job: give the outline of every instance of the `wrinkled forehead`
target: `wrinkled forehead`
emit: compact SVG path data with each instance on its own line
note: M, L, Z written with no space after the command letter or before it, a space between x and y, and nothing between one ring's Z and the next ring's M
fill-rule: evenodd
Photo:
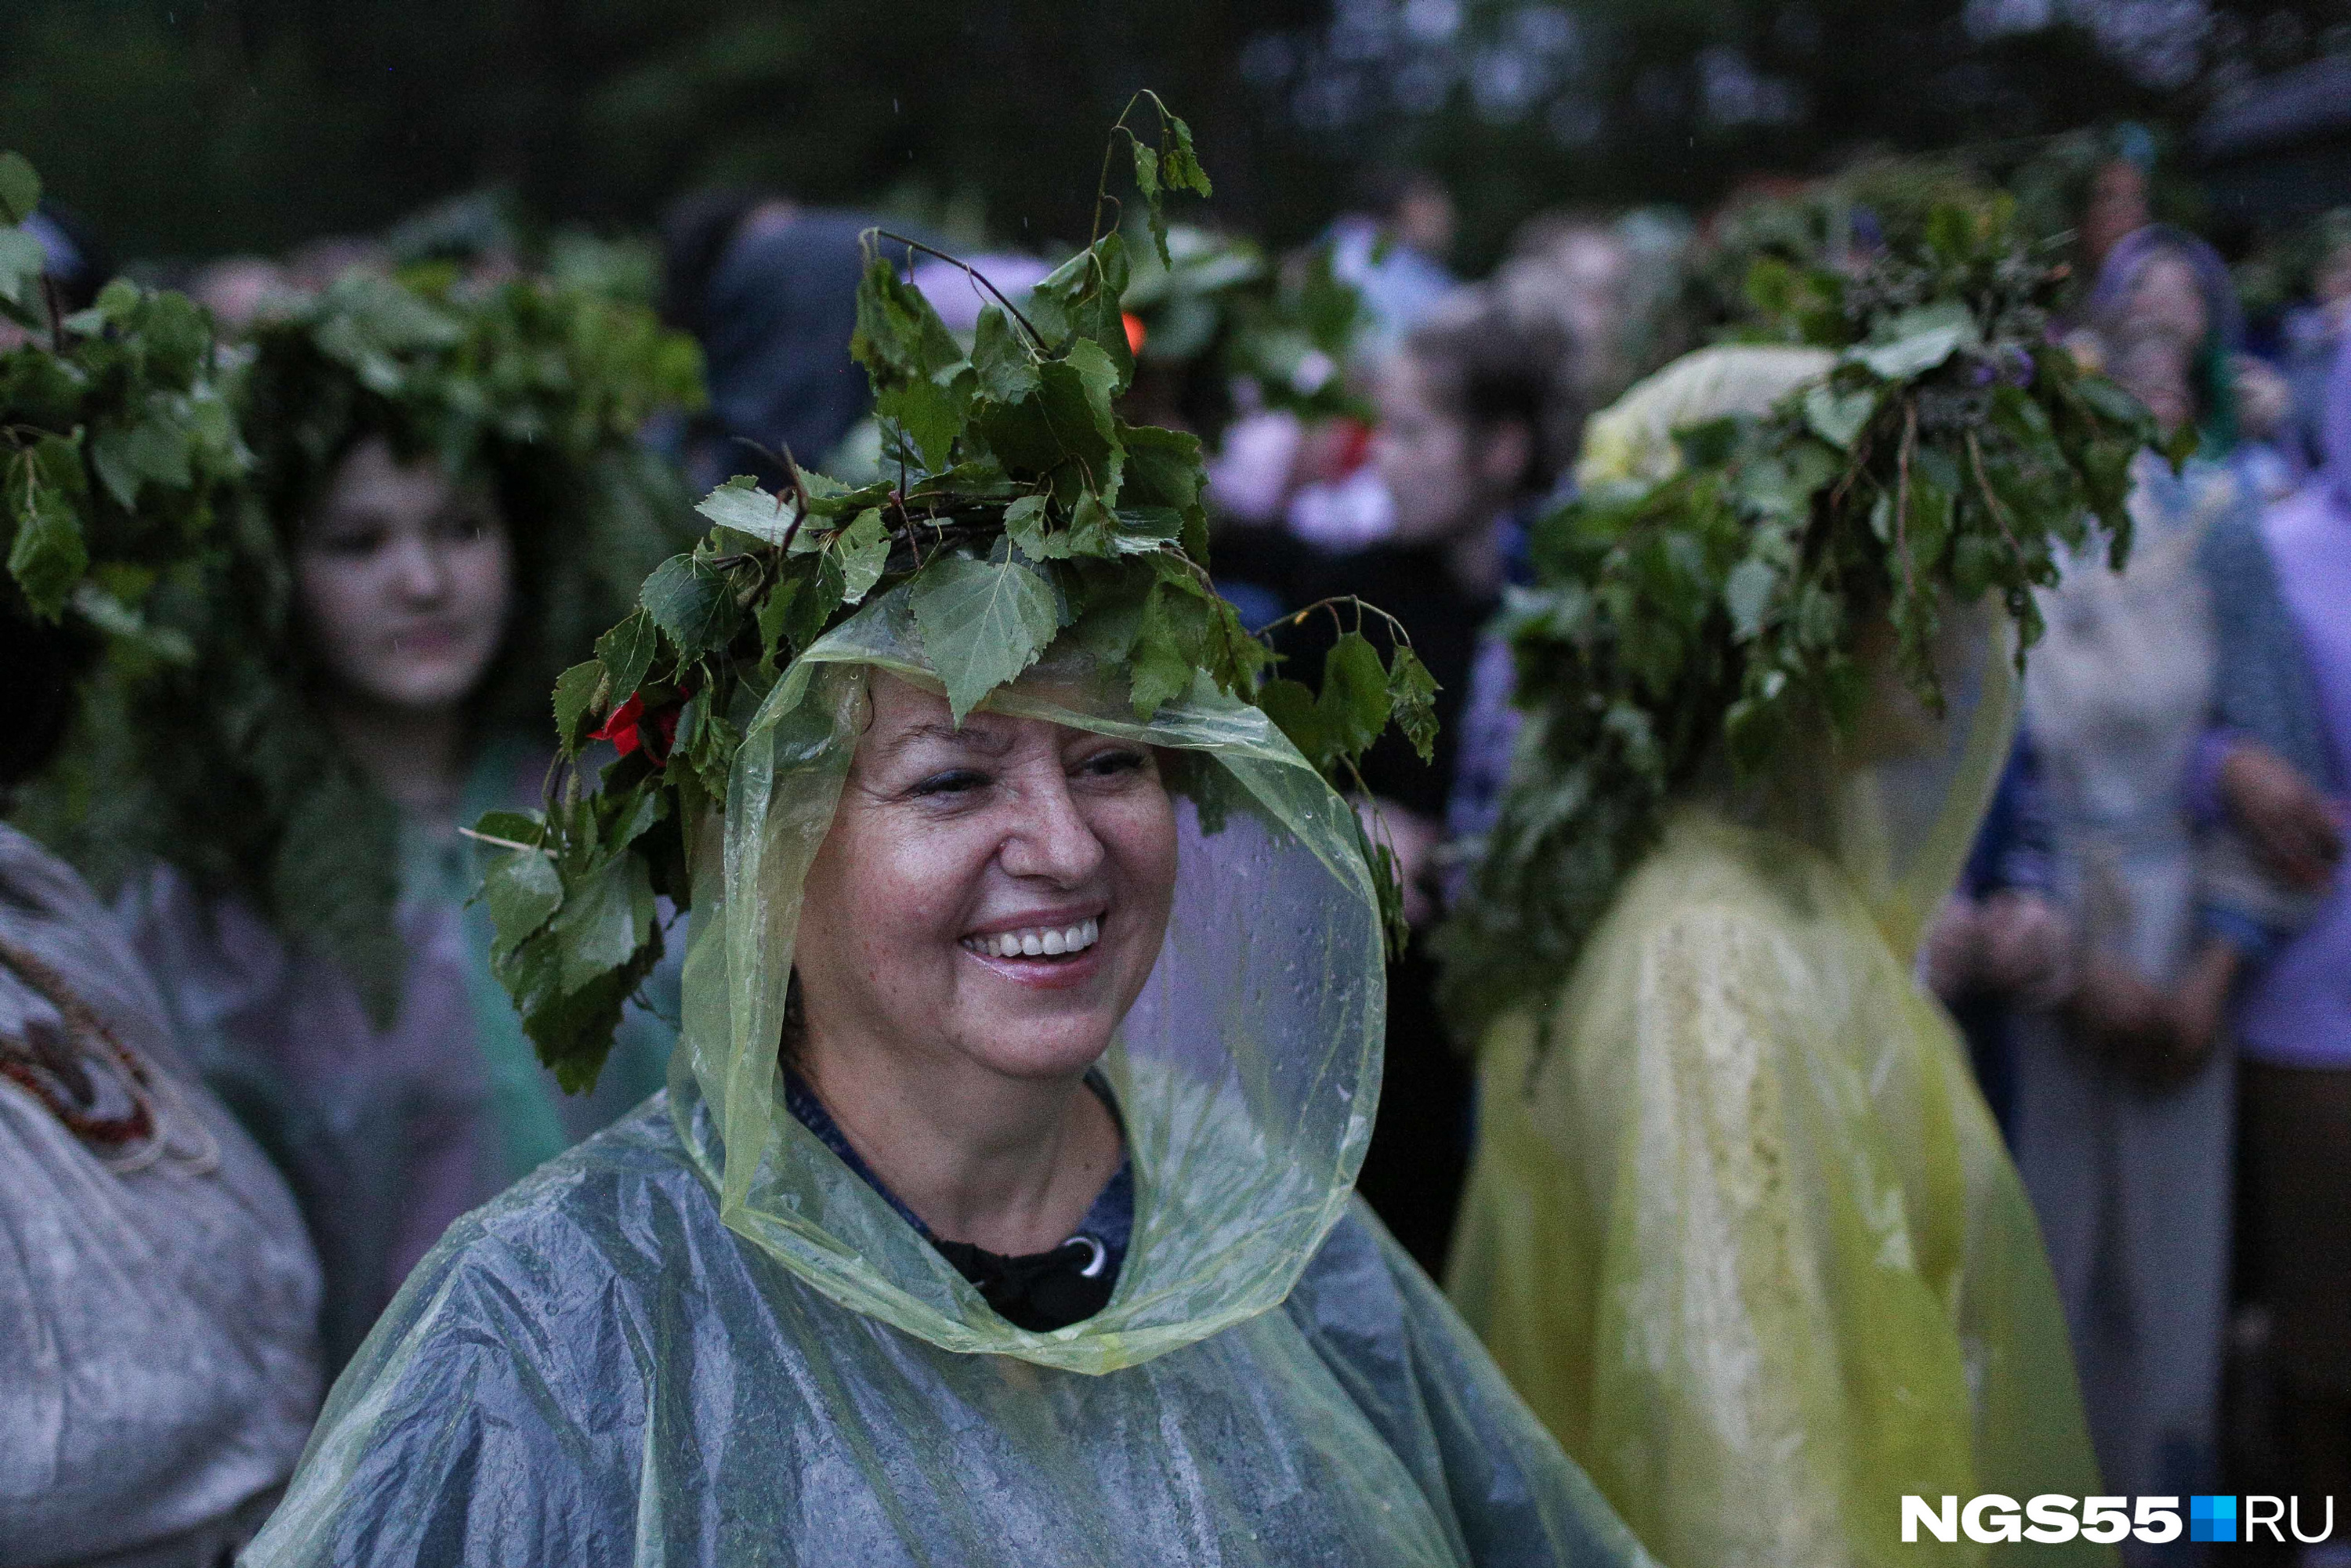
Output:
M868 718L859 740L860 760L883 761L910 754L1000 758L1023 750L1061 749L1114 732L1143 744L1163 745L1131 722L1119 724L1103 713L1098 684L1055 678L1052 672L1018 682L957 721L936 683L921 673L872 666L865 670Z

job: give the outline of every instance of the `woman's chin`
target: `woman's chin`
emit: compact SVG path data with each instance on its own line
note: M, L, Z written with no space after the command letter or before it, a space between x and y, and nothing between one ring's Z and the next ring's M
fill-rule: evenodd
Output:
M962 1033L962 1053L998 1074L1025 1082L1066 1081L1081 1076L1099 1060L1109 1047L1116 1020L1087 1016L997 1016L977 1019Z

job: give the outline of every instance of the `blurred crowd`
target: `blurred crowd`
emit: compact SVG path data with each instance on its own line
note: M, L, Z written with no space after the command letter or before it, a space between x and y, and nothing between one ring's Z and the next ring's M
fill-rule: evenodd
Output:
M2032 1193L2059 1282L2109 1491L2183 1495L2231 1486L2351 1499L2351 887L2341 866L2351 793L2351 207L2310 222L2287 297L2250 319L2230 263L2197 235L2154 220L2144 157L2112 156L2082 171L2066 245L2078 282L2064 341L2197 442L2184 463L2139 456L2127 570L2084 559L2041 595L2049 632L2028 674L2025 724L1963 880L1919 954L1919 974L1965 1027L1975 1071ZM1531 216L1489 277L1459 276L1447 192L1425 172L1383 170L1313 245L1279 256L1235 235L1178 226L1165 263L1140 244L1126 325L1139 366L1129 418L1194 431L1208 446L1218 588L1290 657L1315 669L1339 623L1311 608L1353 594L1390 612L1438 683L1438 741L1426 763L1392 736L1363 766L1364 809L1398 860L1418 933L1455 897L1511 763L1510 657L1486 628L1527 572L1526 523L1574 491L1587 419L1725 324L1719 262L1767 189L1740 192L1715 212L1553 210ZM549 1092L505 1000L474 959L458 823L536 798L549 747L528 725L474 721L517 616L536 612L521 566L534 522L374 438L347 446L297 521L298 623L345 747L403 817L402 1000L383 1028L349 981L293 962L265 925L163 878L141 883L110 911L204 1057L201 1070L287 1181L326 1274L319 1307L329 1378L448 1220L657 1087L669 1027L654 1005L631 1016L637 1044L590 1102ZM177 279L230 337L253 336L344 277L438 268L476 289L540 275L643 302L700 345L708 402L664 409L643 434L699 491L742 472L774 484L791 464L854 482L883 464L863 371L850 358L856 284L884 220L753 189L684 197L653 240L528 242L496 202L455 203L380 237L324 239L285 257L231 256ZM1409 1251L1441 1273L1475 1132L1471 1070L1438 1012L1424 935L1392 964L1385 1092L1360 1188ZM1003 250L946 261L938 236L916 230L879 242L959 332L994 294L1018 301L1060 258ZM99 238L55 208L33 223L73 308L111 271ZM434 638L392 635L423 615Z

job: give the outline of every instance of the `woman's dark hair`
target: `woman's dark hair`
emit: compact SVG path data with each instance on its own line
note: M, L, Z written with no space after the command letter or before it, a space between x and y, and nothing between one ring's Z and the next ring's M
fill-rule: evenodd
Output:
M1546 492L1573 456L1585 413L1573 386L1573 346L1563 329L1550 320L1517 319L1487 292L1464 290L1407 334L1401 348L1423 372L1432 402L1478 432L1487 432L1510 423L1522 425L1530 434L1530 458L1516 487L1522 495Z

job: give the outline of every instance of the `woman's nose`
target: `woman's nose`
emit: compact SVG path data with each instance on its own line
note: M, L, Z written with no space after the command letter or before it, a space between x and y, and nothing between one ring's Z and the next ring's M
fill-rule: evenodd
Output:
M1023 784L1013 802L1018 817L998 855L1000 865L1013 875L1041 877L1067 886L1081 883L1094 873L1104 859L1104 847L1081 811L1065 777L1057 767Z
M392 543L392 580L397 591L407 602L435 602L446 594L451 575L439 549L430 540L418 538L402 538Z

